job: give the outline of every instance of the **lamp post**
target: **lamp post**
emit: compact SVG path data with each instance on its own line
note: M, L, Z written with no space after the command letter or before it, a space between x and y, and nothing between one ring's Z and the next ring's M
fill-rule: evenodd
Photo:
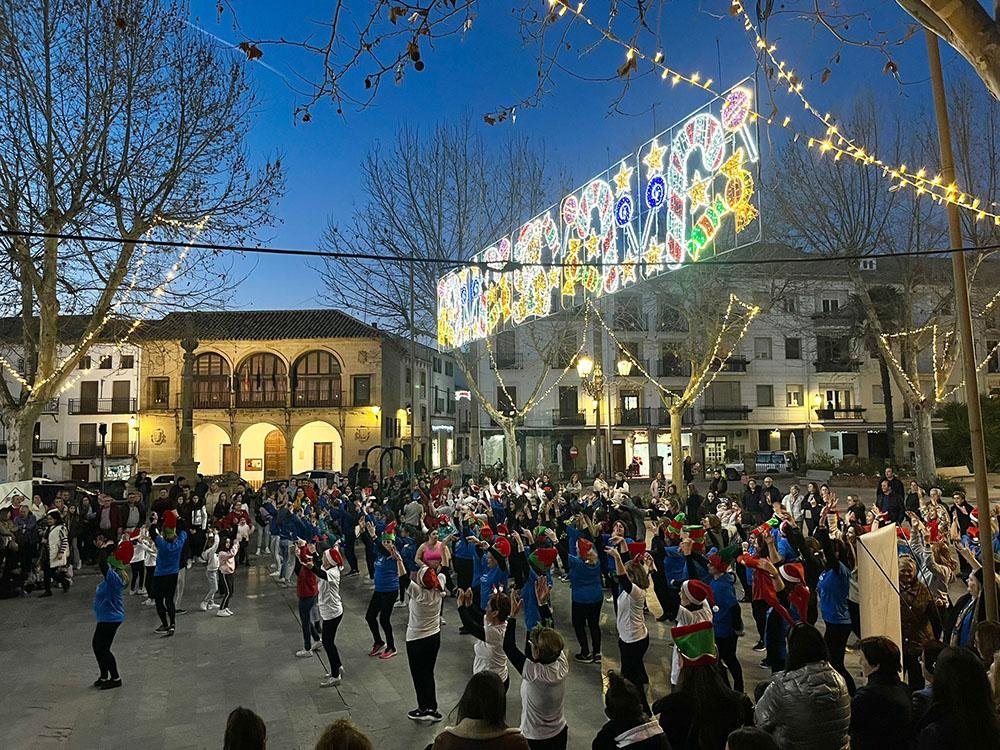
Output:
M584 390L595 402L595 426L596 444L599 450L601 429L600 406L605 387L607 387L608 413L608 434L606 440L605 469L609 474L611 470L611 428L612 424L611 405L611 385L612 379L605 377L600 362L595 362L592 357L585 355L578 358L576 365L577 372ZM632 372L632 362L623 356L616 363L616 369L620 378L627 378Z

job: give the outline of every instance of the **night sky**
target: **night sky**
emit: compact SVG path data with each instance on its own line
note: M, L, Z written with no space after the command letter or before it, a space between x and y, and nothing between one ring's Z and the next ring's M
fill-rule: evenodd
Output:
M296 49L265 47L263 61L252 73L264 104L247 150L254 155L281 153L286 171L287 191L276 211L283 223L261 235L270 246L315 249L330 217L346 223L360 199L358 166L375 140L389 143L402 123L428 130L441 121L469 117L487 137L499 140L506 128L529 134L546 153L550 176L565 175L576 186L707 101L707 95L682 84L673 88L642 66L618 112L609 113L609 105L622 89L620 81L606 83L581 80L557 69L540 106L519 110L516 124L485 125L481 115L520 100L532 92L536 75L536 48L524 48L510 3L483 0L472 29L463 38L449 38L424 51L425 71L408 71L401 87L387 81L374 104L363 111L346 104L342 118L329 103L316 105L310 123L294 123L293 110L301 101L282 78L296 71L306 76L316 74L316 61ZM778 15L773 20L769 36L806 84L805 94L824 111L843 113L857 89L869 85L885 106L912 113L931 107L923 31L893 51L903 84L882 73L885 58L877 51L845 46L838 65L830 62L837 50L827 33L813 30L808 22ZM686 72L698 72L728 87L754 71L754 55L740 20L728 16L728 2L699 3L671 3L661 25L666 64ZM309 260L253 256L247 261L257 265L233 301L233 308L286 308L322 306L327 294ZM311 29L309 19L321 19L332 4L303 0L285 4L262 0L240 0L238 21L248 37L301 37ZM573 48L559 58L565 70L589 79L608 78L624 60L624 52L616 45L589 46L598 39L592 30L579 24L568 38ZM192 0L192 23L231 44L244 40L227 15L216 21L214 0ZM873 28L902 30L911 22L894 2L878 2ZM817 133L798 102L781 91L776 102L797 123ZM765 172L784 133L760 130L762 164ZM946 76L971 75L968 65L948 47L941 45ZM590 2L586 12L599 21L606 3ZM364 92L362 74L349 82L359 96ZM823 69L832 69L827 84L819 83ZM358 1L349 4L365 9L368 3ZM851 28L861 38L865 28Z

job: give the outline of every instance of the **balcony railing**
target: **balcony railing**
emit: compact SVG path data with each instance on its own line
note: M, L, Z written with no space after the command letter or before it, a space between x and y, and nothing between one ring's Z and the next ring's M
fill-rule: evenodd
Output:
M671 418L668 408L663 407L658 407L657 414L658 425L669 427ZM692 408L687 408L682 414L682 426L690 426L694 424L694 412Z
M701 409L704 421L709 422L718 422L749 421L749 416L753 409L746 406L706 406Z
M113 441L107 444L107 456L116 458L134 456L136 455L136 443L124 441L120 442Z
M819 311L812 314L811 319L815 325L827 327L842 327L855 325L855 317L851 310L844 308L832 311Z
M714 366L719 367L719 372L741 373L745 373L747 370L748 361L746 357L742 356L732 356L721 363L721 366L718 365L718 359L714 360Z
M298 407L325 408L338 408L344 405L345 400L342 391L329 391L325 392L321 391L311 391L293 391L293 406Z
M572 410L568 411L556 410L552 410L552 425L582 426L586 424L586 417L584 412Z
M651 425L651 407L639 407L641 408L623 409L616 410L615 415L615 425L630 426Z
M489 364L491 369L507 370L508 369L521 369L523 366L523 358L521 354L511 354L494 352L492 358L489 359Z
M656 361L657 367L657 377L690 377L691 367L689 362L670 359L661 359Z
M196 392L193 395L192 399L193 403L193 408L202 409L230 408L232 395L230 392Z
M813 362L817 372L824 373L858 372L860 368L860 361L855 359L838 359L834 360L820 360Z
M66 449L66 456L72 458L95 458L100 456L101 452L101 447L100 443L96 443L86 442L82 443L78 442L68 442Z
M33 455L49 455L57 453L57 440L37 440L32 443L31 450ZM4 440L0 442L0 455L7 455L8 451L8 443Z
M42 409L42 414L58 414L59 410L60 400L59 398L53 398L48 401Z
M287 405L288 399L288 392L284 391L251 391L247 392L239 391L235 394L235 405L239 408L283 408Z
M136 398L118 398L90 399L68 399L68 413L84 415L93 414L128 414L136 411Z
M817 419L822 420L859 420L864 418L865 408L853 407L847 408L815 409Z

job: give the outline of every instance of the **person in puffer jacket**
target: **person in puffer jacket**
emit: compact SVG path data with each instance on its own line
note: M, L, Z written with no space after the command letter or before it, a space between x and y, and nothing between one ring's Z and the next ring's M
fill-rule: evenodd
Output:
M781 750L848 750L850 746L849 732L850 720L850 698L844 678L828 663L826 648L821 634L815 627L804 623L799 623L790 630L788 637L788 656L786 669L775 674L758 701L754 713L756 726L770 733Z

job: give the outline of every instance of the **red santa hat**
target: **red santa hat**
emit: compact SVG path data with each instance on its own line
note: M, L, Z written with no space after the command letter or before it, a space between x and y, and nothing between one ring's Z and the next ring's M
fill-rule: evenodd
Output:
M779 572L782 578L786 581L793 584L798 584L803 583L805 575L803 565L797 562L791 562L783 565L779 568Z
M178 520L178 515L176 511L169 508L164 514L162 526L162 532L165 537L171 537L176 536L176 528Z
M331 547L324 552L324 559L328 564L340 567L344 567L344 560L340 550L336 547Z
M582 537L577 540L577 548L578 556L582 559L587 558L593 548L593 543L587 539Z
M642 562L646 554L646 544L643 542L634 542L627 545L628 551L632 559L637 562Z
M443 585L440 576L432 569L428 567L424 567L420 573L420 581L424 588L431 590L439 590L443 589Z
M138 540L141 535L141 530L142 529L138 528L129 533L129 540L134 542Z
M492 540L494 534L492 529L487 525L483 525L479 532L480 538L486 541Z
M706 529L702 526L689 526L684 528L688 532L688 537L692 542L692 551L698 553L703 553L705 550L705 537Z
M502 523L497 526L496 533L501 536L507 536L509 533L508 526L504 523Z
M697 579L689 579L682 583L681 589L688 599L695 603L700 604L707 601L713 611L719 611L715 605L714 594L711 588L703 582Z
M548 571L555 561L557 557L557 550L552 547L544 547L534 550L528 557L529 563L535 568L536 572L543 573Z
M127 570L132 560L134 553L134 545L129 541L122 541L115 550L112 556L108 559L108 563L112 566L121 570Z
M493 545L493 549L505 559L510 557L511 552L511 547L510 543L507 539L500 537Z

